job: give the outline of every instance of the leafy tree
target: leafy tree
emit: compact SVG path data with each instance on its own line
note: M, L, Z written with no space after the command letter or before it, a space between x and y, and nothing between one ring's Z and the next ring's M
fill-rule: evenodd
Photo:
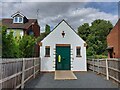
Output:
M8 29L4 26L1 28L3 29L2 32L2 57L5 58L15 58L19 57L19 50L17 42L14 37L13 35L13 31L12 31L8 34L6 34L6 29Z
M44 39L51 31L50 32L50 27L47 23L45 27L45 31L46 32L42 33L41 34L37 39L37 41L40 41Z
M50 32L50 26L47 24L46 23L45 30L46 35L48 35Z
M103 20L99 19L96 20L91 23L91 25L90 27L88 23L84 23L83 25L78 28L78 35L86 41L88 45L87 48L87 56L102 55L107 55L107 54L106 50L107 46L106 38L109 33L113 27L113 26L110 21Z
M81 38L86 41L88 36L90 33L90 27L88 23L84 23L82 26L78 27L78 35L81 35Z
M19 49L21 50L20 54L21 56L19 57L26 57L24 58L33 57L35 54L35 49L36 39L32 36L26 35L22 37L19 42Z
M5 58L20 58L20 57L24 58L33 57L35 55L34 48L35 50L36 38L34 36L26 35L21 38L15 37L13 35L14 32L12 30L8 35L6 32L7 29L4 25L2 28L2 57Z

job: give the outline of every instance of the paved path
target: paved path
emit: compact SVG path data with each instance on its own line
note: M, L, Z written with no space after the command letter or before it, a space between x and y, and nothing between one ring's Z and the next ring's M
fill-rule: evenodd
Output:
M95 74L97 73L89 72L76 72L75 75L76 75L78 79L76 80L54 80L54 73L40 73L42 74L35 79L31 80L27 83L26 82L25 88L117 88L117 85L113 83L111 82L113 81L106 80L105 77L98 75Z

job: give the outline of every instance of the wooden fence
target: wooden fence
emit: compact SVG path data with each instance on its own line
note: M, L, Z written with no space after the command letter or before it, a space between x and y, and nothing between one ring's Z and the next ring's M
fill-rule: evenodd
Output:
M97 72L95 73L105 75L107 80L109 80L109 79L114 81L114 82L118 84L116 85L120 85L120 59L113 58L111 59L89 59L87 60L88 64L88 69L94 71L92 72Z
M1 61L0 64L1 68L0 68L2 71L0 79L0 85L3 87L1 88L6 88L17 89L24 88L24 84L29 80L36 77L36 74L37 76L40 72L40 58L21 58L17 59L2 59L2 63Z

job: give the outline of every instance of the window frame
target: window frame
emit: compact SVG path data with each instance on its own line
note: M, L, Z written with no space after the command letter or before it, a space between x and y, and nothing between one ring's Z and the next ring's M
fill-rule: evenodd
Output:
M22 23L23 22L23 18L21 17L19 17L19 23ZM20 20L21 18L21 22Z
M50 46L45 46L45 57L50 57ZM48 48L48 52L47 50Z
M14 17L13 23L23 23L23 17ZM21 22L20 20L21 18Z
M82 57L81 54L81 46L77 46L76 49L76 57ZM79 50L79 51L78 52L78 50Z
M18 17L15 17L14 20L14 22L18 22Z

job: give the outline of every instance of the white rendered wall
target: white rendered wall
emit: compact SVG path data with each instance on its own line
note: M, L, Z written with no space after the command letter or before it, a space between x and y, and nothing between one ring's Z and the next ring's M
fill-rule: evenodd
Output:
M72 61L74 61L70 64L74 67L70 69L73 71L85 71L87 70L86 65L86 47L84 47L84 43L85 43L70 27L63 21L58 27L57 25L57 29L56 27L54 31L53 31L45 38L44 39L42 42L42 46L40 48L41 65L41 71L55 71L55 54L54 56L55 52L56 44L71 44L71 49L73 49L71 53L73 54L71 60ZM81 56L83 57L76 57L76 46L81 46ZM45 57L45 46L50 46L50 57ZM65 37L63 38L61 34L63 30L65 33Z

